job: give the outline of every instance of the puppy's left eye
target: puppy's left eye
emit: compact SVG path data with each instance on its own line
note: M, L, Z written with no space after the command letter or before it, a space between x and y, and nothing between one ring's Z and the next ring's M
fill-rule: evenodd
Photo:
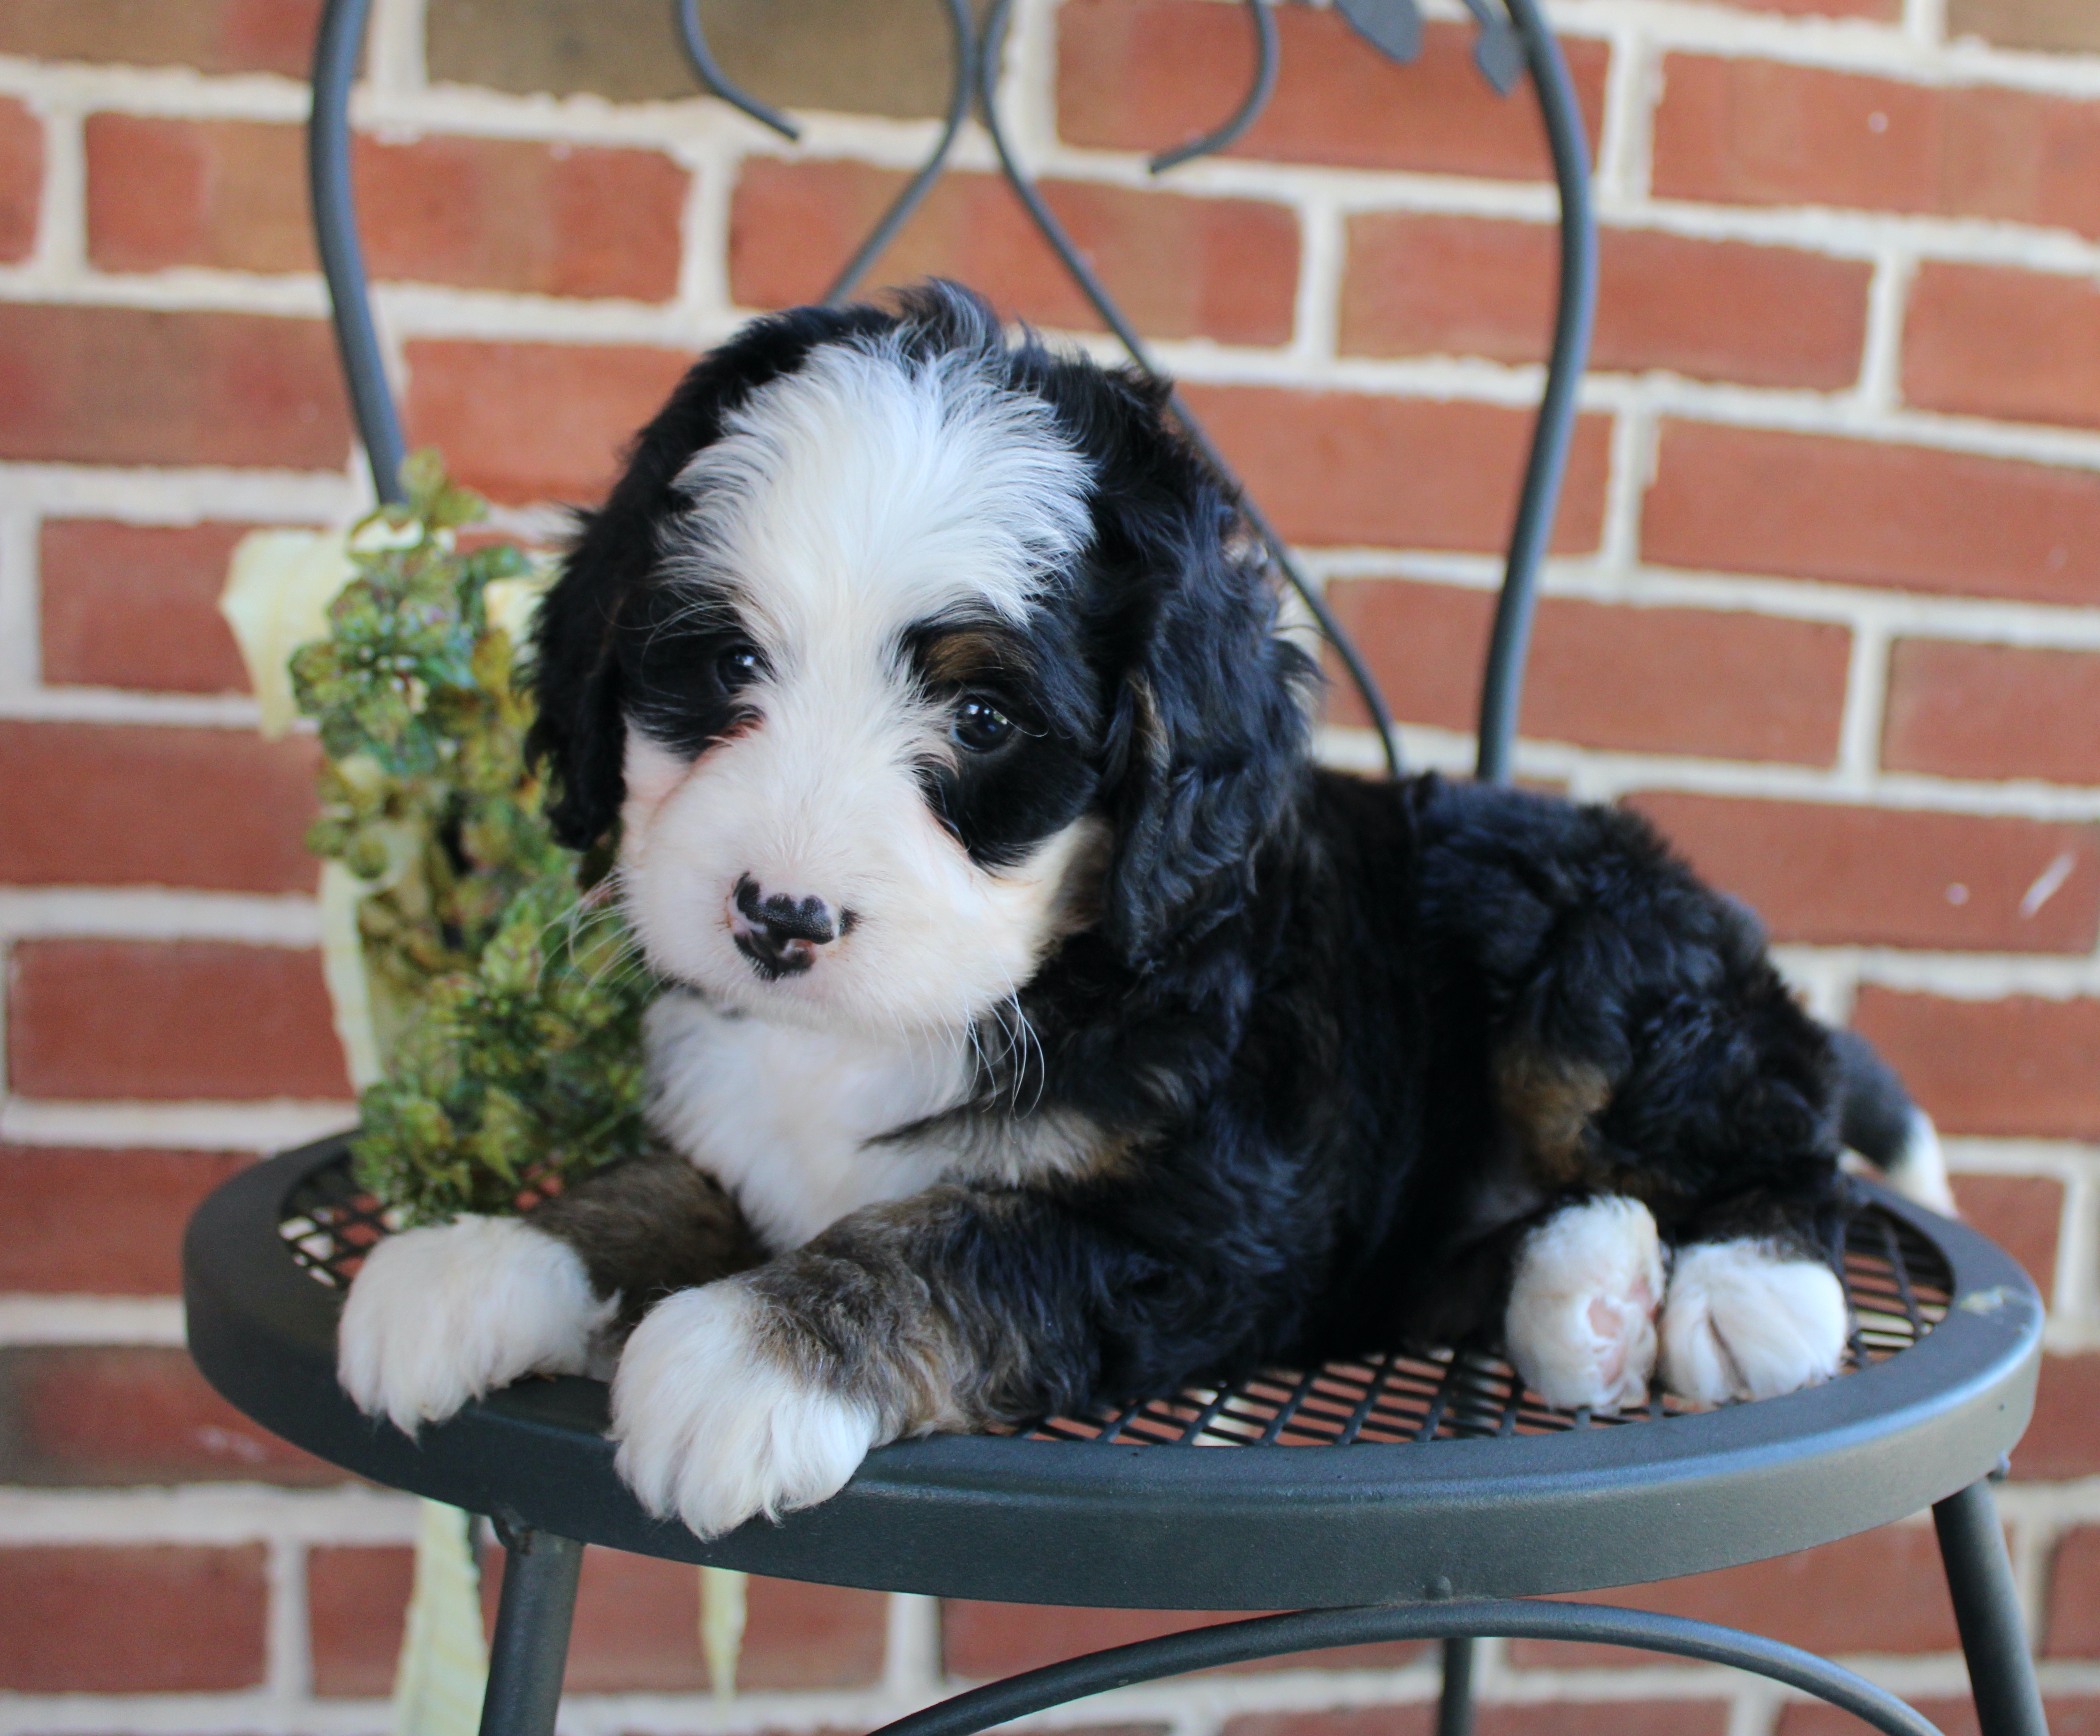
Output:
M956 707L950 734L957 744L972 752L984 753L1001 746L1010 738L1016 727L1009 718L982 695L967 695Z
M765 674L765 659L756 648L748 644L736 644L720 652L716 661L716 673L724 689L733 693Z

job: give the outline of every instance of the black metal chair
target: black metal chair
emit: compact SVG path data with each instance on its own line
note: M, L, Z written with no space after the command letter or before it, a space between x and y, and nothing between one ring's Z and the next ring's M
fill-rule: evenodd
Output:
M758 1520L712 1544L646 1514L614 1474L604 1386L580 1377L531 1381L495 1395L416 1440L360 1415L335 1381L333 1330L348 1273L384 1228L350 1177L345 1137L263 1163L223 1185L196 1214L184 1250L191 1352L214 1387L245 1413L313 1453L373 1480L491 1516L508 1551L483 1725L484 1736L544 1736L553 1729L583 1543L787 1578L955 1597L1106 1607L1298 1610L1124 1646L972 1691L893 1725L885 1736L956 1736L1109 1687L1254 1658L1379 1640L1445 1641L1442 1736L1468 1728L1470 1641L1485 1635L1607 1641L1738 1665L1828 1699L1894 1736L1931 1736L1928 1721L1864 1679L1791 1646L1681 1618L1569 1602L1515 1601L1693 1574L1829 1542L1932 1506L1984 1736L2040 1736L2043 1716L1988 1478L2026 1426L2040 1356L2041 1301L2014 1262L1973 1232L1877 1193L1849 1226L1846 1286L1859 1324L1842 1377L1790 1397L1700 1413L1665 1400L1617 1419L1553 1411L1525 1393L1505 1363L1471 1350L1428 1359L1383 1354L995 1436L940 1436L879 1449L839 1496L774 1526Z
M545 1736L554 1729L583 1544L823 1583L996 1601L1156 1609L1294 1610L1096 1653L964 1694L892 1725L885 1736L957 1736L1110 1687L1255 1658L1389 1639L1444 1642L1439 1736L1470 1727L1471 1641L1489 1636L1604 1641L1737 1665L1829 1700L1893 1736L1931 1736L1932 1725L1883 1690L1798 1648L1678 1617L1535 1598L1668 1578L1767 1558L1849 1536L1931 1506L1984 1736L2046 1736L2040 1699L1988 1482L2027 1422L2040 1362L2042 1304L2019 1268L1979 1236L1880 1193L1866 1191L1848 1229L1846 1280L1857 1325L1842 1377L1787 1398L1704 1413L1662 1399L1623 1417L1553 1411L1525 1392L1507 1364L1471 1346L1425 1359L1369 1348L1361 1359L992 1436L938 1437L880 1448L837 1497L775 1526L757 1521L712 1544L646 1515L614 1474L603 1386L576 1377L529 1381L495 1395L416 1441L360 1416L335 1382L333 1330L347 1275L385 1227L350 1177L346 1136L277 1158L227 1183L196 1214L184 1249L191 1350L210 1381L236 1407L290 1441L363 1476L491 1516L508 1551L483 1728L491 1736ZM1482 72L1505 91L1527 70L1546 121L1562 200L1562 284L1554 346L1483 688L1479 775L1506 779L1537 574L1554 513L1588 340L1595 253L1582 124L1560 52L1533 0L1471 0ZM370 319L349 187L346 98L370 0L328 0L316 57L311 151L316 224L355 412L381 497L397 499L403 443ZM1111 328L1145 364L1140 342L1033 188L1000 122L995 78L1011 0L995 0L977 42L966 0L947 0L956 68L947 122L936 150L832 287L843 297L933 183L975 95L1011 183ZM1277 42L1264 0L1246 0L1258 48L1254 86L1226 125L1154 165L1223 148L1254 121L1273 82ZM1353 650L1258 513L1253 517L1362 692L1394 771L1400 761L1386 709ZM1338 0L1375 46L1404 59L1419 32L1411 0ZM694 0L676 0L690 58L708 89L792 137L792 124L728 84L707 51Z

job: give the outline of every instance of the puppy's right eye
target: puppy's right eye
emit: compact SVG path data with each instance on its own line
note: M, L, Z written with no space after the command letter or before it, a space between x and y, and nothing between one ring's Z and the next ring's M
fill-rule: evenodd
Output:
M730 646L718 654L716 665L717 676L725 690L734 692L757 680L764 673L765 665L761 653L747 643Z
M951 738L960 745L973 753L988 753L1006 742L1015 728L1011 720L982 695L968 695L957 708L951 729Z

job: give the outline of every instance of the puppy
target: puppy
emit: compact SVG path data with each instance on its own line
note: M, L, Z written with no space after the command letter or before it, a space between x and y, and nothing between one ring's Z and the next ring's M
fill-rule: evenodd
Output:
M538 623L536 747L553 773L558 831L579 849L617 835L619 896L667 990L648 1020L657 1156L600 1173L520 1220L465 1219L385 1240L355 1281L342 1323L341 1378L360 1406L412 1430L527 1372L580 1371L618 1346L611 1402L620 1469L646 1506L707 1535L827 1498L874 1446L929 1430L971 1430L1385 1346L1496 1339L1549 1402L1606 1410L1643 1403L1654 1383L1709 1403L1785 1393L1837 1372L1848 1328L1833 1255L1843 1205L1840 1141L1943 1192L1930 1129L1869 1050L1807 1017L1775 972L1752 918L1699 884L1634 815L1430 778L1377 783L1317 769L1308 756L1308 660L1279 632L1271 578L1226 489L1172 428L1158 383L1009 339L980 300L938 284L907 294L899 311L807 310L761 320L695 367L640 438L609 502L591 515Z

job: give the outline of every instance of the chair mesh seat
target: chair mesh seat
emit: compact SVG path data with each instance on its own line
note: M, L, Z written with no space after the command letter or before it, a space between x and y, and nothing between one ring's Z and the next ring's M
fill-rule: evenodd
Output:
M1239 1446L1348 1446L1554 1434L1590 1428L1617 1428L1696 1413L1701 1408L1669 1395L1615 1415L1554 1408L1522 1386L1507 1362L1478 1346L1422 1355L1379 1352L1306 1371L1268 1368L1222 1390L1191 1388L1171 1398L1041 1420L1014 1432L1074 1444ZM1843 1276L1854 1324L1841 1377L1886 1359L1924 1338L1947 1315L1953 1281L1939 1249L1891 1213L1868 1203L1847 1223ZM333 1289L346 1288L368 1250L391 1228L388 1215L353 1179L346 1156L314 1170L289 1198L279 1231L295 1260L315 1280Z

